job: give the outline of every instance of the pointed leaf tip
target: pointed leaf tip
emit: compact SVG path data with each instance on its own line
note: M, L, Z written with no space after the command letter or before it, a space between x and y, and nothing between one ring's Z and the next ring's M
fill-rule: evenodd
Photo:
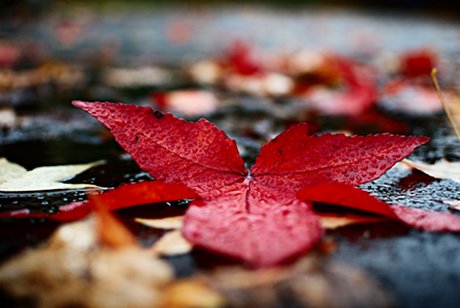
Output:
M168 182L179 182L184 184L200 193L202 193L240 181L247 173L243 160L239 154L235 141L229 138L213 124L203 119L194 123L179 119L168 113L164 113L159 116L149 107L145 107L118 103L84 102L76 101L74 105L88 112L110 130L115 139L133 158L141 168L157 179Z
M444 232L448 231L455 232L460 232L460 216L445 212L437 212L418 209L405 206L389 205L373 196L367 192L361 190L351 185L335 183L324 183L316 185L307 186L299 191L298 196L302 200L325 203L347 207L371 213L385 216L392 219L401 221L405 224L417 229L435 232Z

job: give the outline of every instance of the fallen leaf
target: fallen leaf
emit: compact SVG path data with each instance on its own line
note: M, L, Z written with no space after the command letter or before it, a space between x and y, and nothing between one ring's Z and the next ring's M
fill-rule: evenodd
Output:
M250 270L240 267L233 267L219 268L210 273L189 279L190 283L204 284L209 288L219 293L224 299L229 307L281 307L293 305L301 307L355 307L368 306L371 302L373 307L393 307L392 299L386 291L385 288L362 270L341 264L328 259L322 258L315 254L311 254L307 257L303 258L291 265L266 269Z
M225 63L229 66L231 71L240 75L247 75L245 76L261 74L264 70L261 62L256 57L254 48L249 43L242 41L238 40L233 43L231 47L228 51L225 60L224 58Z
M451 210L460 211L460 200L445 200L442 202L449 205L449 209Z
M357 115L369 109L377 100L377 93L374 79L370 73L365 71L361 72L355 63L347 59L337 58L332 61L340 72L340 76L342 81L338 89L330 89L327 84L322 84L311 87L303 96L310 106L322 113L332 115Z
M451 96L449 102L445 103L444 106L450 122L458 138L460 139L460 95Z
M184 216L172 216L174 217L169 217L153 219L152 218L148 219L136 218L135 221L149 227L159 229L178 229L182 228Z
M0 108L0 128L5 129L10 129L14 127L18 124L19 120L19 118L14 110L10 108Z
M0 177L0 191L6 192L54 190L67 189L90 188L101 188L91 184L70 184L58 182L68 179L93 167L101 163L102 162L95 162L87 164L69 165L39 167L30 171L24 172L19 165L10 163L4 159L0 161L2 169L2 174ZM4 167L7 173L3 173Z
M187 116L195 116L208 114L212 112L217 108L218 102L216 97L212 92L201 90L175 90L177 91L163 92L157 92L153 94L153 100L160 109L163 110L174 112Z
M221 295L202 279L196 279L190 279L180 280L168 286L164 291L161 305L159 306L162 308L179 308L192 307L209 308L226 307L227 304L223 296Z
M18 164L10 162L5 158L0 158L0 171L1 169L0 178L0 185L12 179L16 179L24 175L27 171L26 169Z
M181 184L173 183L168 184L158 181L152 181L150 182L142 182L122 185L114 189L106 191L96 197L94 195L92 199L97 198L99 202L103 202L111 211L132 206L187 199L196 199L200 197L188 188ZM23 210L8 212L0 212L0 217L29 218L45 218L60 221L72 221L84 218L90 213L94 202L90 201L73 202L59 207L59 211L53 214L40 212L31 212L27 209Z
M456 135L460 140L460 96L456 94L451 96L446 100L442 92L440 87L436 76L437 74L437 69L433 68L431 73L431 77L439 99L446 113L448 120L452 126Z
M210 122L202 119L195 123L191 123L174 118L171 114L165 114L158 112L153 112L151 108L129 105L106 103L94 103L74 102L74 105L89 112L110 129L116 140L127 151L143 170L147 171L150 175L156 174L155 179L169 183L182 183L199 194L222 188L242 180L247 173L242 158L239 156L235 141L230 139Z
M407 113L413 115L423 115L427 116L442 110L442 105L435 90L430 85L420 84L411 80L396 80L389 83L385 88L382 93L380 106L390 111ZM447 97L453 97L450 92Z
M450 231L460 232L460 216L455 215L448 213L428 211L418 209L404 206L389 205L384 202L379 200L368 193L348 184L332 183L321 183L319 184L306 186L299 191L297 195L300 199L312 202L319 202L348 207L357 210L383 216L400 221L414 228L435 232Z
M121 222L116 219L110 211L108 206L105 202L104 197L100 195L90 195L90 202L92 205L92 209L95 214L96 226L99 239L101 243L108 246L112 248L119 248L126 247L135 246L136 240L129 230L124 227Z
M162 301L163 288L173 279L173 270L167 263L157 258L152 257L151 253L134 245L124 246L108 246L101 242L97 233L96 221L91 218L80 222L65 224L58 229L46 244L36 249L27 250L0 266L0 287L9 294L20 300L32 301L37 307L67 307L71 306L88 307L157 307Z
M160 239L156 241L150 249L150 251L157 255L164 256L173 256L178 255L185 254L189 253L192 249L192 245L183 237L180 230L176 230L169 232L165 233Z
M425 49L420 49L407 52L401 56L400 60L399 69L402 74L409 77L429 76L431 72L432 68L436 67L437 61L437 57L435 53L429 50Z
M17 46L10 43L4 42L0 42L0 66L1 68L10 67L17 63L20 58L22 53L21 48Z
M150 108L122 104L74 102L74 105L88 112L109 128L117 141L145 171L157 179L168 182L180 182L194 190L201 196L202 200L192 202L186 214L183 230L185 238L197 246L245 261L256 267L271 266L292 259L313 247L321 238L323 232L318 218L311 209L310 205L295 198L297 191L306 185L334 181L355 185L367 182L380 176L394 164L411 153L414 148L428 141L426 137L406 137L387 134L362 137L348 137L340 135L309 136L306 124L295 125L281 134L262 148L249 176L234 142L212 124L202 119L193 124L177 119L170 115L153 112Z
M82 83L85 79L83 72L80 68L71 66L57 62L49 62L35 68L22 70L21 71L5 69L0 71L0 89L5 90L16 90L31 87L45 85L49 83L53 83L59 86L74 86Z
M149 87L152 86L164 85L170 83L173 77L170 71L162 68L156 67L142 67L140 68L109 68L104 71L103 76L103 82L109 86L119 88Z
M421 162L417 162L407 159L406 158L403 162L409 166L422 172L435 178L440 179L449 179L460 183L460 162L450 162L445 159L441 159L433 164L426 164Z
M209 60L204 60L193 64L189 69L189 74L192 79L199 83L206 84L217 84L223 75L223 69L217 61Z
M321 226L325 229L335 229L355 224L373 223L378 222L384 221L387 219L380 217L370 217L354 215L347 215L327 214L319 213L318 215L320 220Z

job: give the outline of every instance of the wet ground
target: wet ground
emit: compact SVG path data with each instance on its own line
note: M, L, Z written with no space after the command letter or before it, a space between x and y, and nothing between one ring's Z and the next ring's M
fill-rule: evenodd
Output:
M88 162L103 159L107 162L69 180L78 183L87 182L103 186L116 186L122 183L149 179L112 140L109 134L90 117L70 107L71 99L123 101L143 104L148 103L152 91L196 86L176 71L196 59L221 53L233 39L246 39L267 50L287 50L301 47L339 52L365 61L375 53L396 53L413 48L432 46L441 54L440 66L448 64L451 74L444 78L445 84L459 76L460 24L438 17L389 12L365 12L318 9L284 10L255 7L227 7L223 8L178 9L152 8L146 10L119 8L100 12L86 8L54 10L36 18L21 20L17 17L1 22L0 35L6 41L35 48L35 52L27 54L15 69L34 67L46 57L76 66L85 78L69 87L57 82L1 91L0 107L13 110L17 120L13 125L4 125L0 131L0 156L30 168L45 165ZM393 294L400 307L457 307L460 300L460 235L427 233L411 230L393 222L373 225L350 226L326 233L326 238L338 243L330 258L365 269ZM371 133L383 131L375 122L352 126L346 117L322 116L303 112L295 100L284 98L276 100L236 93L218 88L214 89L226 103L206 117L236 139L241 153L248 165L252 164L260 146L291 123L303 120L317 123L322 131L345 129L358 133ZM449 210L442 200L460 200L460 184L449 180L438 180L414 171L393 169L379 179L362 187L387 202L439 211ZM381 105L375 111L388 121L397 121L396 132L431 136L431 143L417 150L410 158L431 162L444 158L454 161L460 160L460 142L454 134L442 112L422 116L385 110ZM35 246L47 238L59 224L43 220L18 220L3 219L0 224L0 259L5 260L26 247ZM113 66L137 67L145 65L160 65L171 68L173 79L167 83L127 88L108 87L101 82L103 69ZM54 212L59 205L86 198L84 191L60 192L51 191L43 193L0 193L0 210L27 209ZM129 218L140 214L158 217L185 211L186 204L165 204L153 213L143 208L123 210L123 218L146 246L156 240L162 233L129 222ZM224 262L201 251L188 255L169 258L180 276L190 275L200 269ZM171 28L178 27L179 31L171 32Z

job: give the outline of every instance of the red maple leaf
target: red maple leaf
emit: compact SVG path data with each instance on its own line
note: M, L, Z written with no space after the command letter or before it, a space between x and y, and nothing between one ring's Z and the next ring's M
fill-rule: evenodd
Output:
M117 141L143 169L157 179L169 183L181 183L197 192L204 202L193 202L187 212L183 229L184 236L195 245L223 254L244 260L254 266L268 266L280 263L305 252L321 239L323 231L309 203L296 199L296 193L307 185L338 182L343 184L356 185L370 181L380 176L396 162L410 154L415 147L428 141L427 137L406 137L387 134L359 137L348 137L340 135L309 136L306 123L293 126L263 147L254 165L248 173L233 141L211 123L203 119L193 124L176 118L171 115L154 112L149 108L121 104L74 102L74 105L88 112L109 128Z
M388 134L348 137L341 134L309 135L307 124L301 124L291 127L263 147L253 167L248 172L234 142L212 124L204 120L190 123L167 114L158 113L149 108L122 104L74 102L74 105L88 112L109 128L117 141L133 158L140 166L158 180L159 186L153 188L155 197L147 200L132 198L129 191L114 190L101 195L119 194L110 200L101 199L112 209L142 203L158 202L173 198L194 198L186 214L183 230L185 237L195 245L215 252L243 260L255 267L272 266L296 257L309 249L320 240L323 232L318 217L313 211L311 201L316 201L352 207L402 221L414 227L434 231L452 230L459 231L460 217L450 214L428 212L399 206L390 206L353 187L379 177L395 163L408 155L418 146L428 141L426 137L407 137ZM178 185L176 190L170 185ZM186 189L184 185L198 194Z

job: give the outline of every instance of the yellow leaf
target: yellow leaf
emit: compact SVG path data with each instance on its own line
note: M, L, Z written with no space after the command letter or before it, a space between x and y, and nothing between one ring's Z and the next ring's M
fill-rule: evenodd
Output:
M431 165L419 162L412 161L408 159L404 159L404 163L411 167L431 176L438 179L449 179L460 183L460 162L450 162L444 159L442 159Z
M447 200L443 201L444 204L448 204L449 205L449 209L457 211L460 211L460 200Z
M142 224L143 225L154 228L159 229L178 229L182 228L183 220L184 220L184 216L174 216L172 217L161 218L155 219L149 219L135 218L135 221Z
M151 251L158 255L167 256L179 255L188 253L192 250L192 245L183 237L180 230L175 230L165 234L151 247Z
M29 171L22 170L21 166L7 162L2 162L2 166L7 168L9 175L7 179L2 168L2 174L0 177L0 187L0 191L5 192L35 191L68 189L87 188L101 188L91 184L69 184L59 182L73 177L101 163L100 161L86 164L51 166L39 167ZM5 182L1 182L2 178Z
M5 158L0 158L0 184L7 182L8 180L15 179L27 173L27 170L23 167L17 164L13 163L9 161Z
M225 307L225 300L220 294L210 288L206 282L198 279L183 280L172 284L167 288L163 294L163 302L160 307L170 308L201 307L205 308L220 307Z
M332 215L328 215L320 214L319 213L321 226L326 229L335 229L353 224L371 223L384 221L389 219L383 217L371 217L352 215L344 215L340 216L331 214Z

